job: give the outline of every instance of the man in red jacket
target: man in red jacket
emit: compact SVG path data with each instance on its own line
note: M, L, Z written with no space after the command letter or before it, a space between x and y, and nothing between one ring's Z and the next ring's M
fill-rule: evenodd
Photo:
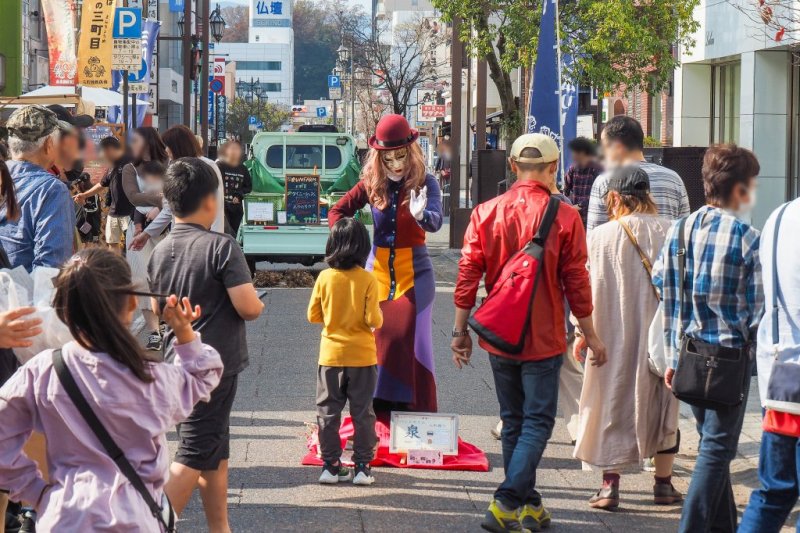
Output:
M503 426L502 439L505 479L496 491L482 524L482 528L499 533L524 530L537 531L550 524L550 516L535 489L536 470L554 425L557 408L559 373L566 347L564 297L567 300L591 351L589 358L591 364L599 366L605 363L607 351L593 329L590 281L586 268L587 258L586 234L579 213L564 203L558 211L544 249L543 264L533 305L530 326L522 353L515 355L506 354L481 339L479 344L489 352ZM453 360L457 367L469 362L472 351L472 341L467 328L467 320L475 303L480 281L485 276L486 291L491 290L508 260L532 239L542 220L558 167L559 153L556 143L548 135L528 134L518 138L512 146L509 162L518 179L507 193L475 207L465 234L455 295L456 316L452 340Z

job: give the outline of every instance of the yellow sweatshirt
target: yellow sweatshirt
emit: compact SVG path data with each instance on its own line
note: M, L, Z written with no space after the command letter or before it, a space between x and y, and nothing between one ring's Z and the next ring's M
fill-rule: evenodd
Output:
M307 313L309 322L324 324L320 345L319 365L339 367L365 367L377 364L376 344L372 329L382 327L383 316L379 306L378 284L373 274L358 266L348 270L327 269L321 272L314 287Z

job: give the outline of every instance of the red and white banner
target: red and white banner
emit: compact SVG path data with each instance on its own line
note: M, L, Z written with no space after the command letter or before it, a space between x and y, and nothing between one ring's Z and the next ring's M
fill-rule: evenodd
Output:
M446 114L446 105L421 105L419 107L420 113L419 120L434 120L438 118L444 118Z
M76 85L77 66L76 43L76 22L77 4L76 0L41 0L41 5L48 38L50 85L57 86L72 86Z

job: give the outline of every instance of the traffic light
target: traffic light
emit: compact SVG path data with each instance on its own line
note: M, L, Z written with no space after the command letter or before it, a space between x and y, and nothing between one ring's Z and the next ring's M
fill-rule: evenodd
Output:
M301 115L302 113L306 113L307 111L307 107L302 105L295 105L291 107L292 116L297 117Z

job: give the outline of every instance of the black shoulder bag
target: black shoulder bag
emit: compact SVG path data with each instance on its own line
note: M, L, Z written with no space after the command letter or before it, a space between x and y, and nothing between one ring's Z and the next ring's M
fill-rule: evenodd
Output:
M53 365L59 380L74 404L90 428L114 462L144 500L153 515L167 533L172 533L176 531L176 514L164 492L161 505L157 504L142 480L96 415L81 392L64 361L61 348L53 351Z
M709 343L689 337L683 330L683 309L685 286L685 270L687 247L684 233L686 222L686 217L678 225L679 299L679 312L678 337L681 344L679 360L672 383L673 394L681 401L697 407L711 409L729 408L739 405L743 401L746 382L750 379L749 371L750 347L749 342L744 348L731 348Z

